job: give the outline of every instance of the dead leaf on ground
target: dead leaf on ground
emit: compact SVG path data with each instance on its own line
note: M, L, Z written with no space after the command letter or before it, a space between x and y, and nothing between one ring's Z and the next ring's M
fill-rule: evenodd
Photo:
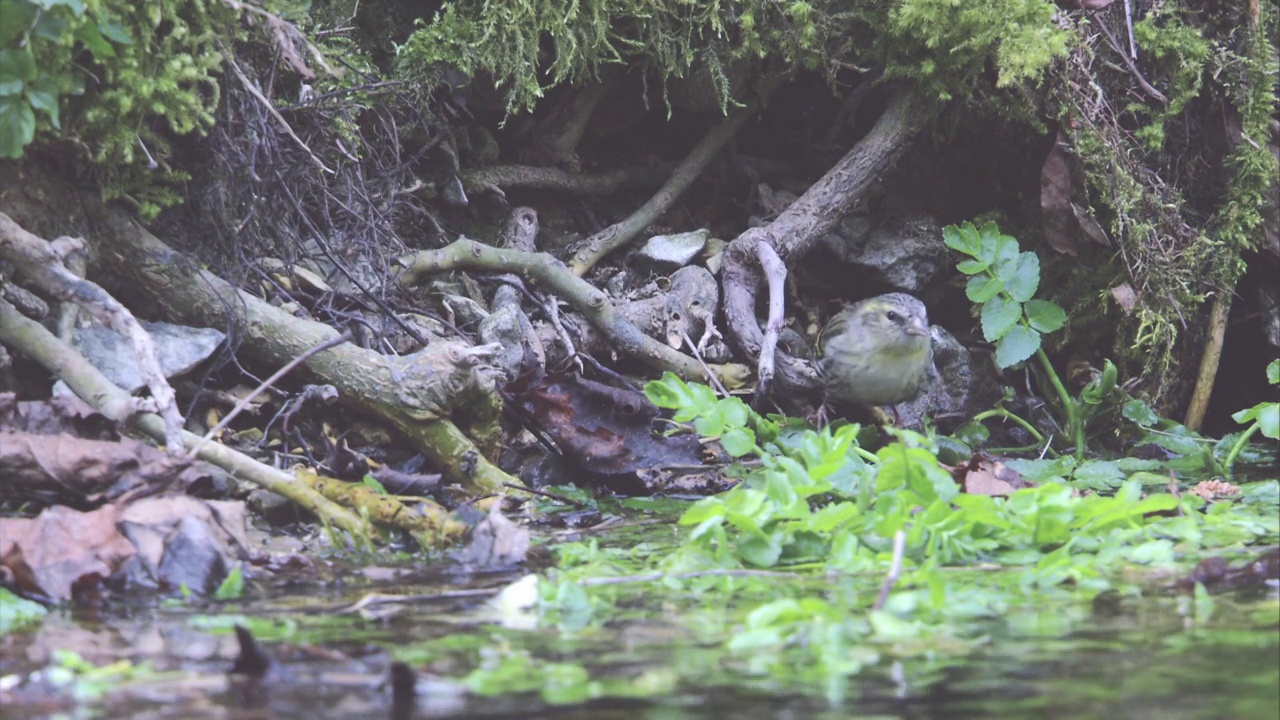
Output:
M185 496L147 498L125 506L109 505L87 513L63 506L50 507L35 518L0 518L0 567L7 571L18 588L59 601L69 600L77 589L98 584L132 565L139 565L152 583L174 589L183 583L196 592L206 592L217 572L224 576L227 569L245 554L245 510L242 502L205 501Z
M111 504L87 513L61 506L49 507L34 519L16 518L0 519L0 564L12 574L13 580L20 589L61 601L69 600L77 588L93 585L107 578L136 552L134 546L118 532L116 525L119 509Z
M1010 495L1018 489L1035 485L1023 479L1020 474L997 459L984 453L975 453L967 463L952 468L952 475L967 494L1003 497Z
M701 444L691 435L664 436L655 425L659 412L644 395L634 390L617 388L568 373L544 374L535 371L517 379L504 388L528 424L550 436L562 453L585 470L611 476L633 474L641 469L668 465L697 466L703 463Z
M1087 209L1082 174L1077 162L1068 150L1070 144L1065 135L1059 131L1052 148L1042 165L1041 174L1041 209L1045 237L1057 252L1073 256L1077 254L1082 236L1105 247L1111 243L1102 227Z

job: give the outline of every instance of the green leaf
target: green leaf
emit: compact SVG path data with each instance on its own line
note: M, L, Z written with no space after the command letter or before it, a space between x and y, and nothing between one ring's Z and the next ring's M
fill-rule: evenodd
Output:
M736 428L724 434L720 438L721 444L729 455L736 458L749 454L756 448L755 435L751 430L743 428Z
M234 600L238 599L243 595L244 585L242 566L238 563L231 570L216 590L213 596L214 600Z
M1000 339L1015 325L1022 314L1022 306L1020 302L1013 301L1002 295L998 295L988 300L982 305L981 314L981 322L983 333L987 341L994 342Z
M1032 328L1018 324L996 343L996 363L1003 370L1026 360L1040 348L1040 333Z
M1015 276L1019 254L1019 247L1016 239L1005 235L1001 235L989 245L984 241L984 259L990 259L995 275L1003 281L1009 281Z
M36 8L25 2L15 2L9 0L0 2L0 46L9 46L11 42L28 30L36 16Z
M1034 253L1028 252L1023 252L1018 254L1016 262L1007 266L1010 277L1000 276L1005 283L1005 288L1014 299L1020 302L1025 302L1031 299L1038 288L1040 277L1040 269L1038 257Z
M1097 491L1107 491L1117 488L1125 480L1125 475L1113 461L1087 460L1076 469L1073 475L1073 485Z
M956 267L962 273L968 275L975 275L986 271L989 267L988 263L978 260L966 260L958 263Z
M21 94L26 83L34 79L38 73L34 58L28 50L5 49L0 51L0 97L13 96Z
M1266 372L1269 384L1280 384L1280 359L1277 359L1268 364Z
M55 80L48 76L41 76L28 87L27 97L33 109L43 111L50 119L51 123L55 129L60 129L58 97L58 88Z
M102 34L98 27L93 22L84 22L76 31L74 37L79 41L100 61L105 59L117 57L113 46Z
M1118 371L1114 364L1108 358L1104 363L1104 367L1100 375L1089 383L1081 392L1081 400L1087 404L1094 405L1101 404L1111 393L1115 389Z
M113 43L124 45L131 45L133 41L121 24L113 21L106 21L99 23L98 27L102 35Z
M49 10L58 6L64 6L70 9L74 14L79 15L83 13L85 8L82 0L29 0L35 5L45 10Z
M0 97L0 158L16 159L22 155L23 149L34 137L36 123L34 114L29 104L20 97Z
M978 257L982 246L982 242L977 230L972 223L966 221L959 226L949 225L943 228L944 243L951 249L973 257Z
M983 303L999 294L1003 287L1003 283L997 278L986 276L975 276L970 278L966 286L966 295L972 302Z
M1153 427L1159 422L1159 418L1149 406L1141 400L1134 399L1126 402L1122 409L1122 414L1125 418L1134 422L1143 427Z
M1037 299L1032 299L1025 302L1024 309L1031 327L1043 333L1052 332L1060 328L1065 324L1066 316L1065 311L1054 302Z
M1272 439L1280 439L1280 403L1267 403L1258 411L1257 420L1260 431L1265 437Z

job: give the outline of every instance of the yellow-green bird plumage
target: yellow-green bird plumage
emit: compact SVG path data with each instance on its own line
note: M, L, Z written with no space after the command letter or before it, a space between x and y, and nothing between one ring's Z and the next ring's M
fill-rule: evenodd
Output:
M838 401L869 406L892 405L916 399L927 389L933 360L926 309L918 299L905 293L889 293L864 300L839 311L823 329L819 342L822 354L821 367L828 397Z

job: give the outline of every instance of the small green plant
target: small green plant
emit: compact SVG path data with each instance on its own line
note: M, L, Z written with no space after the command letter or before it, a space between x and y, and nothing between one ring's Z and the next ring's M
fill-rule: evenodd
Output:
M85 50L100 61L116 57L115 45L127 45L132 42L121 25L107 18L107 10L97 3L84 3L77 0L4 0L0 5L0 158L17 159L33 140L39 125L36 111L40 112L54 130L61 129L60 100L63 96L82 94L85 83L85 70L76 55Z
M1235 442L1223 463L1225 470L1229 473L1236 459L1252 437L1260 431L1264 437L1280 441L1280 402L1262 402L1250 408L1237 412L1231 417L1240 424L1250 423L1248 427ZM1272 361L1267 368L1268 382L1274 385L1280 384L1280 359Z
M996 345L995 361L1001 369L1010 368L1035 356L1048 383L1056 396L1066 434L1073 445L1077 460L1082 459L1086 448L1085 429L1087 424L1109 400L1116 400L1117 369L1108 359L1099 374L1075 397L1067 390L1042 347L1042 335L1060 329L1066 322L1066 312L1055 303L1034 297L1040 282L1039 259L1034 253L1021 251L1015 238L1001 233L992 221L977 229L970 221L958 226L952 225L943 228L944 240L948 247L969 257L957 263L957 269L969 277L966 287L967 298L981 306L980 317L984 337ZM1009 417L1038 435L1028 423L1001 408L984 415Z

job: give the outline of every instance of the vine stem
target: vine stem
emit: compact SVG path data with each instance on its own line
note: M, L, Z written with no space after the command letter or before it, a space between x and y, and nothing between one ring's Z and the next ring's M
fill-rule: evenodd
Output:
M1260 427L1259 423L1255 421L1241 436L1234 444L1223 462L1223 466L1229 477L1235 460L1254 434L1256 434Z
M1045 439L1044 435L1036 428L1027 421L1009 410L1002 408L995 408L975 415L973 419L976 422L981 422L986 419L994 417L998 417L1012 421L1026 430L1033 435L1039 443L1043 443Z
M1036 349L1036 355L1057 395L1067 416L1067 423L1068 431L1075 444L1075 458L1082 461L1084 452L1084 429L1079 406L1071 397L1057 374L1043 349Z

